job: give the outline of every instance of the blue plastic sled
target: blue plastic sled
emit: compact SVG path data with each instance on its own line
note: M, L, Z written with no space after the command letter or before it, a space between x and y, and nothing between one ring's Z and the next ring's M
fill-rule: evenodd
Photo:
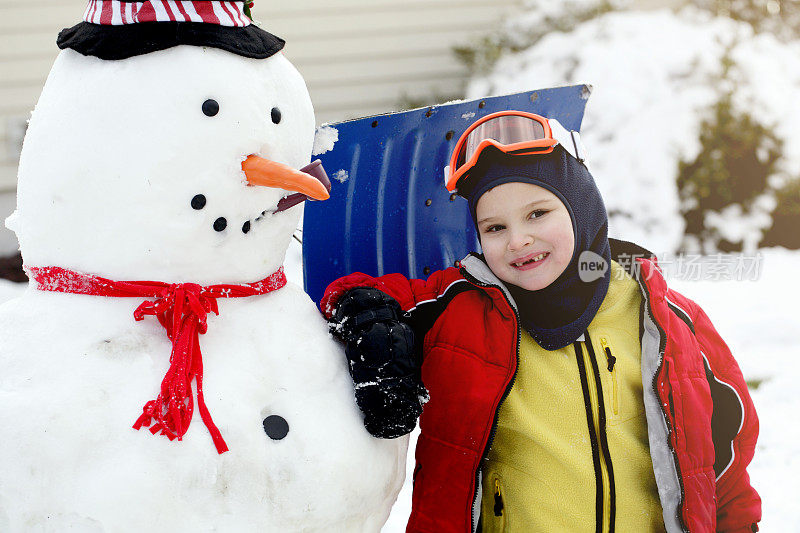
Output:
M585 84L447 104L397 113L373 116L329 125L338 130L338 140L332 150L319 156L332 182L331 199L320 202L306 202L303 228L303 261L305 289L314 301L318 303L327 285L337 278L356 271L377 275L397 272L411 278L427 276L432 271L451 266L471 251L480 250L466 201L447 192L444 186L444 168L461 133L478 118L500 110L516 109L529 111L559 120L566 129L579 131L585 107L591 88Z

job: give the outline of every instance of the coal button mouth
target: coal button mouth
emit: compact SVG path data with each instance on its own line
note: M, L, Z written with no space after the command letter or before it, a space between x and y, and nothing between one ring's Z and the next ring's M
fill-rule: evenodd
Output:
M281 440L286 437L289 431L289 426L287 421L283 417L276 415L270 415L263 420L263 425L265 433L273 440Z

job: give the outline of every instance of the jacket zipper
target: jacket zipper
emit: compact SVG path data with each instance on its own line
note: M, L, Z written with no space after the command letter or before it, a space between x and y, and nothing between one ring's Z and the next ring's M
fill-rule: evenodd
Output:
M606 355L608 366L608 370L611 374L612 380L612 408L615 416L619 414L618 387L616 365L616 358L612 353L610 346L606 337L601 337L600 339L601 345Z
M615 529L616 507L616 494L613 467L606 431L606 416L600 372L597 359L588 330L585 334L585 350L580 347L580 343L575 343L575 348L587 412L587 421L590 425L589 431L592 442L596 481L596 531L613 533Z
M669 408L669 412L670 420L675 421L675 413L673 397L672 391L671 389L667 396L667 399ZM664 361L664 371L667 376L667 379L669 379L669 366L668 361Z
M471 532L475 532L475 507L477 500L477 494L480 485L479 478L482 464L488 454L496 434L500 407L512 390L516 377L519 365L520 343L521 332L520 319L518 312L508 299L505 294L502 288L496 285L481 282L468 273L463 266L460 270L465 279L478 286L486 288L493 288L499 291L506 303L513 312L515 317L517 329L516 342L515 368L511 380L503 393L495 411L489 437L485 447L478 462L478 467L475 472L475 489L473 493L470 517Z
M587 421L587 426L592 454L592 460L595 478L595 513L596 533L603 533L603 528L605 509L604 469L602 463L602 456L597 432L597 424L590 391L584 352L580 342L576 341L573 345L577 362Z
M651 388L657 399L668 431L667 445L672 455L676 470L680 491L680 500L678 504L678 519L681 529L686 533L690 532L684 522L682 514L685 501L685 489L678 460L677 453L671 443L669 437L673 434L674 430L672 422L667 412L658 392L658 377L665 365L665 361L663 356L666 344L666 333L659 323L655 320L650 302L652 297L646 283L637 279L642 289L646 296L646 305L642 305L646 311L649 318L659 331L659 359L657 369L653 376L651 384ZM643 322L644 316L639 317L641 321L640 328L644 328Z

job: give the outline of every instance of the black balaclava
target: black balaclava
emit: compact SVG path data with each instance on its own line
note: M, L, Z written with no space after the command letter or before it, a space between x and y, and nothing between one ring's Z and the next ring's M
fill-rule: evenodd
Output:
M487 191L501 184L512 182L529 183L543 187L557 196L568 209L573 225L575 246L571 261L562 274L548 287L535 291L530 291L511 284L506 284L517 305L522 326L540 346L548 350L560 349L572 343L584 333L598 310L606 294L610 279L610 248L607 235L608 217L601 195L588 169L558 145L552 153L544 155L507 155L491 147L482 153L477 166L471 170L468 190L460 189L458 193L468 200L473 222L476 222L476 209L479 198ZM588 250L605 259L605 272L601 278L585 283L579 276L580 255Z

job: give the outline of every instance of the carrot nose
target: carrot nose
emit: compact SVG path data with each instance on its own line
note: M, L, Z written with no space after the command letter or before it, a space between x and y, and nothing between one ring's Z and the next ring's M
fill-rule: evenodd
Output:
M267 186L302 193L316 200L327 200L330 196L327 189L321 182L309 174L300 171L282 163L265 159L255 155L250 155L242 164L242 168L246 176L249 185Z

